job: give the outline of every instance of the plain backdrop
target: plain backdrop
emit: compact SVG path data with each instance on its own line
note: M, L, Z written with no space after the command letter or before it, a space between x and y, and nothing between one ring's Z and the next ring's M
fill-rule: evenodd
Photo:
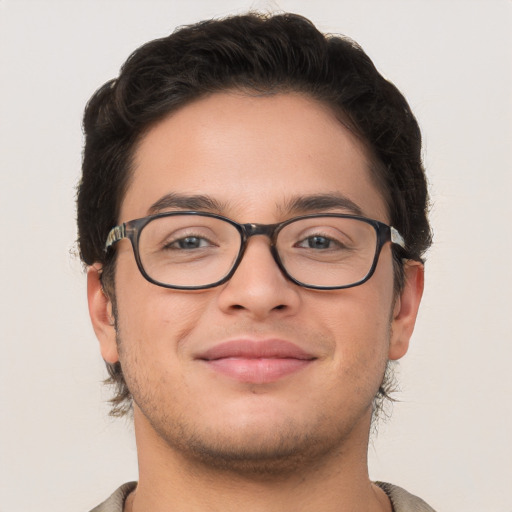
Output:
M244 0L128 1L46 1L0 0L0 282L0 512L49 512L88 511L122 483L137 478L136 454L130 421L109 419L106 402L110 393L100 384L106 374L88 318L83 270L74 253L75 229L75 189L80 171L82 142L81 117L86 101L98 86L115 75L128 54L145 41L166 35L178 25L254 9L295 11L312 19L322 31L344 33L359 42L384 74L405 93L422 127L425 142L424 157L431 188L435 243L428 255L425 296L410 351L400 364L401 392L390 421L382 425L369 450L371 478L393 482L424 498L440 511L511 512L512 456L512 260L512 2L508 0L334 0L259 2Z

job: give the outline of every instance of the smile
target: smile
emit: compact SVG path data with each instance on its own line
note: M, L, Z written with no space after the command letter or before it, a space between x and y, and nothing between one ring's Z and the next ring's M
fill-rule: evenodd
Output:
M293 344L283 340L266 340L262 341L244 340L234 340L219 344L203 353L197 359L204 361L213 371L242 382L259 384L273 382L299 371L310 365L317 358Z

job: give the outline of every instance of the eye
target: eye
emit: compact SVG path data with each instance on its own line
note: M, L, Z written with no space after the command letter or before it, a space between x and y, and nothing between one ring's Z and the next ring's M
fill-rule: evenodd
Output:
M207 239L197 236L186 236L188 237L181 238L174 241L165 245L165 249L191 250L201 248L208 247L212 245Z
M340 248L341 244L337 241L325 236L319 235L313 235L315 236L310 236L297 243L296 246L301 248L314 249L324 250L329 249L335 249Z

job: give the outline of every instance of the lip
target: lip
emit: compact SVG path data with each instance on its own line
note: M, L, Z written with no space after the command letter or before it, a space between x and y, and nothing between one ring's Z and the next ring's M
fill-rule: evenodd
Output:
M256 340L239 339L221 343L200 354L196 359L203 361L214 371L242 382L253 383L264 383L273 382L304 369L314 361L316 357L290 342L278 339Z

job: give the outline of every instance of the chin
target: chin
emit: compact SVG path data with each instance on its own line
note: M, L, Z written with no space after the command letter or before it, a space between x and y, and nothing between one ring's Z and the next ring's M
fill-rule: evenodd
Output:
M238 430L237 435L221 435L212 432L196 433L188 433L188 439L181 438L178 446L171 440L175 449L177 448L188 458L201 465L217 470L231 472L253 478L258 475L262 478L267 478L290 474L305 466L310 466L323 459L326 453L333 449L333 441L302 433L291 425L286 428L272 429L268 428L264 431L255 427Z
M323 416L315 418L309 416L306 421L300 421L292 416L287 418L268 415L255 418L237 416L229 423L219 421L227 417L219 414L215 421L208 422L203 415L201 423L179 422L175 420L164 425L157 425L157 434L169 448L196 465L252 478L275 478L279 475L288 476L305 467L311 467L326 461L326 455L333 456L343 450L349 439L362 430L367 439L371 413L370 409L363 419L364 429L352 429L353 421L339 421L334 424L332 420Z

